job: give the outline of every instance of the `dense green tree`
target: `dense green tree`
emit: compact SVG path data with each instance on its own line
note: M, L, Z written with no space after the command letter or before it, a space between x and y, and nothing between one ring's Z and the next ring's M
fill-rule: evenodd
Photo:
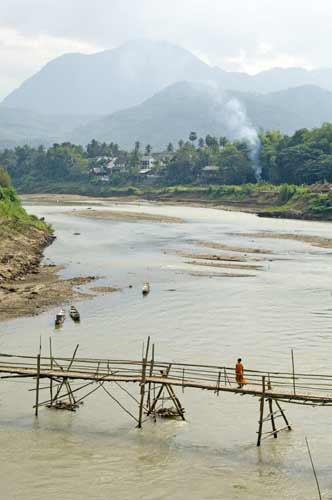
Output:
M221 148L224 148L228 143L229 142L227 138L223 136L219 138L219 144Z
M165 154L156 155L160 161L154 170L160 174L156 181L164 184L199 184L209 178L204 168L209 165L219 166L220 171L211 177L213 183L240 184L248 182L255 182L254 170L258 160L262 171L262 180L277 184L306 184L332 182L332 124L327 123L313 130L302 129L289 136L275 130L260 132L259 137L261 145L258 158L254 162L251 145L247 141L237 140L232 142L224 137L217 138L208 133L205 139L200 138L196 147L193 140L179 141L177 149L169 142ZM9 172L14 185L22 189L48 189L48 185L57 185L72 183L89 183L101 190L101 179L89 173L93 167L107 165L109 157L117 157L117 163L125 165L125 169L111 175L109 183L118 186L134 185L143 181L139 171L142 154L140 143L136 142L132 151L121 150L116 143L97 142L94 138L85 148L70 143L54 144L47 149L43 147L34 148L26 145L0 151L0 164ZM281 195L284 201L292 195L292 191L283 186ZM6 175L1 172L2 183L7 183ZM151 148L148 144L145 149L146 154L151 154Z
M221 182L225 184L242 184L256 181L253 168L250 160L245 152L241 151L233 145L227 144L220 154L219 161L221 176Z
M216 148L219 144L217 138L212 136L208 134L207 136L206 134L205 142L208 147Z

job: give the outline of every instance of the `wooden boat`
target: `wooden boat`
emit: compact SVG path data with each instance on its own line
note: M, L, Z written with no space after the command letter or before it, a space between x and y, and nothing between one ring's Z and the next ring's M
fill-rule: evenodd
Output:
M80 320L80 314L76 308L75 306L71 306L70 309L70 317L71 317L73 321L79 322Z
M145 295L149 294L150 292L150 285L147 281L146 283L144 283L142 290L142 294Z
M55 322L55 326L60 326L64 323L66 315L64 309L61 309L59 313L56 314Z

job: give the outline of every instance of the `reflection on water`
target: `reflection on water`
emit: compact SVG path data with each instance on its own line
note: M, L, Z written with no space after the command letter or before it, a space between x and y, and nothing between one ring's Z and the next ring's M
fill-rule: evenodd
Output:
M102 276L97 285L121 287L120 293L102 295L78 305L82 318L80 326L67 319L62 329L54 332L53 324L55 309L34 318L24 318L0 324L0 348L2 352L36 354L41 334L45 355L51 334L55 353L69 355L78 342L80 355L140 358L144 338L151 334L159 359L233 365L239 354L248 368L290 370L290 348L294 348L296 369L311 372L331 372L330 359L332 300L331 249L318 248L297 241L245 238L236 234L259 231L292 232L332 237L331 226L325 223L260 219L250 215L207 209L161 206L118 206L114 208L178 216L187 219L185 224L136 223L82 219L64 214L69 207L32 205L29 210L45 217L54 225L58 238L46 252L46 258L55 263L65 263L64 276L90 274ZM304 408L291 405L285 407L295 432L278 435L278 440L267 440L260 449L256 449L255 440L258 415L258 400L229 395L216 396L203 392L187 390L178 394L187 412L188 422L146 423L143 431L135 430L135 424L103 393L97 391L76 414L42 410L38 421L34 420L32 409L34 396L31 381L4 381L0 382L0 445L1 489L4 498L18 500L23 498L63 500L115 498L130 499L264 499L269 498L312 499L316 494L303 436L308 436L325 495L332 487L329 471L331 439L330 426L332 415L330 408ZM190 268L176 252L219 252L195 246L195 240L209 240L236 246L252 246L273 251L272 259L249 278L197 277L189 275ZM151 282L151 293L144 301L140 290L144 281ZM115 395L135 411L123 395L114 391Z

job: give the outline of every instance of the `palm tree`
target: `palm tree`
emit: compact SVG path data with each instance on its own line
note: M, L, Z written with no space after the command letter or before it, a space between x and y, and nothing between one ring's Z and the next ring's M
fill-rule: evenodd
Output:
M199 148L203 148L205 143L204 139L201 137L198 142L198 144Z
M192 131L191 133L190 131L189 139L192 143L193 145L196 140L197 140L197 136L196 132Z

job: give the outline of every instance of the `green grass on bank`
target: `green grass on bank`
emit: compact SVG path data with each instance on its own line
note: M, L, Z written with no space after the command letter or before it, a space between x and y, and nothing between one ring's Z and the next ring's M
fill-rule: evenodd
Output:
M12 187L0 187L0 232L1 236L13 232L23 232L27 231L32 227L45 231L51 232L52 230L50 226L33 215L29 215L22 206L14 188Z
M332 185L327 184L302 186L285 184L278 185L262 182L253 184L233 185L196 185L156 186L143 185L135 186L114 186L107 184L97 184L89 182L40 182L32 187L20 186L20 193L46 193L71 194L100 197L120 197L135 196L149 199L193 201L232 206L250 206L253 210L260 211L280 216L293 216L321 220L332 220Z

